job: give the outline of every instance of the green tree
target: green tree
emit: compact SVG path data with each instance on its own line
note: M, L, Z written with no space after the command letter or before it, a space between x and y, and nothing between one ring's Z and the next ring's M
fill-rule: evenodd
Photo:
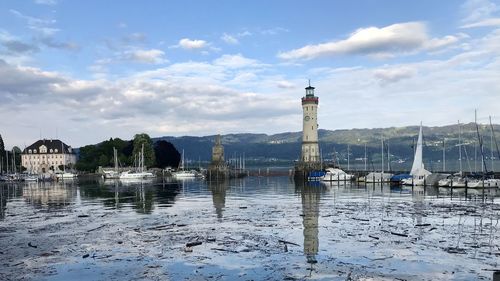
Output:
M180 154L174 146L173 144L164 140L159 140L154 145L156 161L156 166L160 168L164 168L169 166L172 167L178 167L181 158Z
M106 155L102 154L99 158L99 166L105 167L109 166L109 162L110 162L108 157Z
M4 155L5 153L5 149L3 140L1 134L0 135L0 153L1 153L0 155Z
M148 167L152 167L155 163L155 153L152 140L151 139L147 134L143 133L141 134L137 134L134 136L133 147L132 160L135 155L139 155L141 151L143 144L144 146L144 165Z
M3 140L1 134L0 137L0 158L2 169L6 169L4 164L5 158L5 149ZM0 174L4 171L0 170Z
M12 152L11 157L15 155L15 161L16 171L19 172L21 171L21 154L22 152L20 148L16 146L15 145L12 149Z

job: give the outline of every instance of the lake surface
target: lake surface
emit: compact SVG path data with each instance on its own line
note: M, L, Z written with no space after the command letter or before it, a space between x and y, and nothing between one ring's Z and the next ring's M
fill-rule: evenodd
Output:
M462 190L430 188L392 188L388 185L320 184L294 183L289 177L249 177L244 179L219 182L207 182L203 180L183 181L122 182L88 178L62 183L0 183L0 280L332 280L491 280L494 269L500 269L500 207L497 189L469 190L467 201ZM190 242L202 242L197 246L185 247Z

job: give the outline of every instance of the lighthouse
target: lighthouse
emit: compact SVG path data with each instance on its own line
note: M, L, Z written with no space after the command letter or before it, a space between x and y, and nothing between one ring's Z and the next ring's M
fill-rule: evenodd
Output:
M314 95L314 90L315 88L311 86L309 81L309 86L305 88L307 94L302 98L303 120L303 134L302 141L301 162L306 166L313 167L320 162L320 154L318 140L318 127L317 112L318 108L319 98Z

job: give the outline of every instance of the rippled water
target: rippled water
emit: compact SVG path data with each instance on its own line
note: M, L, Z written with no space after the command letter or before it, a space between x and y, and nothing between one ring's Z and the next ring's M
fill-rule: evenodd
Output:
M245 179L221 182L192 181L108 182L92 178L60 183L0 184L0 255L0 280L304 280L396 280L462 280L491 279L493 269L500 268L500 237L499 229L500 208L497 189L469 190L467 201L462 190L430 188L394 188L384 185L357 186L352 184L297 184L287 177L250 177ZM201 242L201 245L185 248L188 242Z

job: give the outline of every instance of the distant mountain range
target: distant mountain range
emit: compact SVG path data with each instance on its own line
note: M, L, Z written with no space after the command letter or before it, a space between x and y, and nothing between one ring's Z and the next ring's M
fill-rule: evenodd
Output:
M385 156L389 150L391 157L391 162L400 163L406 163L404 168L411 164L413 157L413 147L418 135L419 127L415 126L385 128L338 130L319 130L320 148L324 159L329 160L333 159L339 163L346 164L348 147L350 152L349 156L351 165L364 164L365 144L369 166L381 162L381 139L385 139ZM302 132L287 132L272 135L262 134L232 134L222 135L222 142L225 148L226 159L237 158L244 155L249 162L290 162L299 158ZM440 162L443 156L443 140L447 161L458 160L458 137L459 133L458 124L439 127L423 127L424 139L424 162ZM209 161L211 154L211 150L215 140L215 135L200 137L187 136L179 137L172 137L168 136L152 139L169 141L180 151L184 150L186 158L192 161ZM478 141L475 123L462 124L462 142L465 148L462 152L471 158L475 155L480 159L480 151L476 148ZM490 154L491 130L489 125L480 125L479 130L484 142L484 152L488 160ZM496 138L500 141L500 125L492 125ZM494 155L498 156L494 145Z

